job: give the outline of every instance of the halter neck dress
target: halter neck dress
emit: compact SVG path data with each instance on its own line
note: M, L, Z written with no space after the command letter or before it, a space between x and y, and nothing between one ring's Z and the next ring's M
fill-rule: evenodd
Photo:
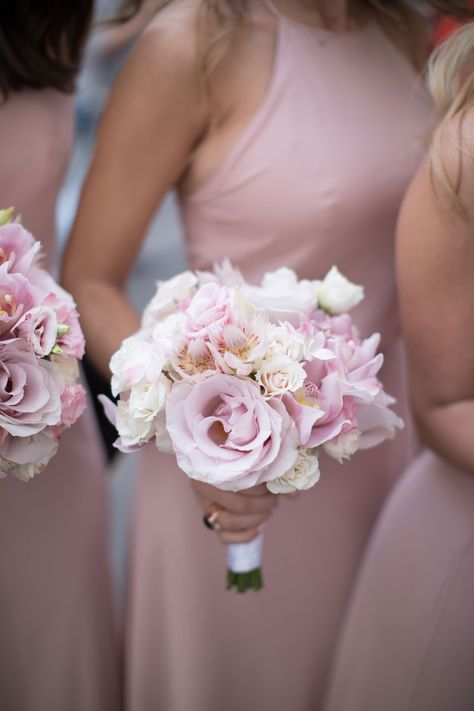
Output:
M0 481L0 708L5 711L115 711L119 708L118 665L111 585L109 577L106 544L106 469L90 406L75 425L62 436L58 453L40 475L27 483L8 477ZM55 248L55 204L72 149L74 119L73 98L50 89L39 91L27 90L11 95L0 107L0 207L15 206L24 224L43 244L46 266L51 270Z
M432 107L408 61L398 53L374 21L354 31L336 33L290 21L271 8L277 19L277 37L272 77L259 109L216 172L204 185L180 198L190 268L206 269L228 256L250 282L259 280L265 272L284 265L293 268L301 278L321 278L334 263L352 280L365 285L366 299L353 313L362 333L381 331L385 363L383 377L387 389L398 398L397 412L408 420L406 428L394 441L359 454L343 466L327 458L321 461L321 482L296 500L281 499L265 530L264 553L265 590L240 596L224 591L226 548L202 525L201 514L187 477L178 470L174 457L158 453L152 446L144 451L136 493L127 638L127 708L133 711L264 711L313 711L320 706L337 635L364 548L378 512L392 484L413 454L414 443L407 415L403 363L395 288L393 247L396 218L402 195L420 158Z

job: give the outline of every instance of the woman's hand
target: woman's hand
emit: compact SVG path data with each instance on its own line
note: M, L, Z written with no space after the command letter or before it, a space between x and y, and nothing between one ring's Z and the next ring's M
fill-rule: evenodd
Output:
M211 503L216 504L220 509L214 523L214 529L222 542L226 544L235 543L245 543L250 541L258 535L261 527L268 519L278 502L278 496L270 493L264 484L260 485L239 493L222 491L210 485L193 480L191 484L205 515Z

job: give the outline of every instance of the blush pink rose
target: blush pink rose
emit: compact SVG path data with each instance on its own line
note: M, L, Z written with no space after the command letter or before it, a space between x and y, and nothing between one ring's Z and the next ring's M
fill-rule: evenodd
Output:
M61 415L60 388L54 377L55 370L53 364L38 359L29 345L21 339L13 339L9 341L0 342L0 427L12 435L21 437L36 434L49 425L53 426L59 423Z
M0 265L7 263L8 270L13 273L20 273L26 276L31 267L37 262L41 245L21 224L13 222L4 225L0 227Z
M86 408L87 403L86 398L86 393L82 385L76 383L66 386L66 387L61 395L62 413L61 418L61 422L64 426L69 427L73 425L83 413Z
M227 322L231 320L232 315L233 297L233 292L227 288L214 283L207 283L200 288L190 301L185 311L187 318L186 323L187 333L183 334L193 338L200 336L205 337L209 335L209 329L219 329Z
M294 424L280 399L264 400L256 383L251 380L219 373L194 385L184 382L175 385L168 397L166 408L166 424L180 468L192 478L208 483L225 490L239 491L282 476L294 465L297 457L298 436Z

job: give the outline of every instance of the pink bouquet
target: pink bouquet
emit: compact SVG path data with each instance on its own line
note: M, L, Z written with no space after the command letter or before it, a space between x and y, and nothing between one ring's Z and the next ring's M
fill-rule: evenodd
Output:
M17 222L10 222L13 210L0 210L0 477L10 474L26 482L43 470L57 450L60 435L65 428L71 426L83 412L86 403L85 390L75 381L79 375L77 361L84 354L84 340L74 302L39 265L41 244Z
M341 462L361 448L372 447L393 434L403 423L388 407L394 402L385 392L377 376L384 357L377 353L379 335L361 340L347 312L363 298L363 288L351 283L333 267L322 281L299 281L294 271L284 268L265 275L260 286L247 285L240 273L227 262L212 273L183 273L161 284L144 312L141 331L125 340L110 362L113 394L120 397L116 406L108 401L103 402L120 435L115 445L123 451L130 451L153 441L160 450L175 453L179 467L190 477L223 489L237 492L262 483L275 494L309 489L320 479L319 458L322 451ZM227 585L241 591L261 587L261 536L250 543L229 546Z

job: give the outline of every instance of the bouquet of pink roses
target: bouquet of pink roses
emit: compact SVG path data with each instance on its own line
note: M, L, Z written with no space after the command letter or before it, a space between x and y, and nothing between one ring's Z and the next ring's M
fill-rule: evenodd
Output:
M73 300L40 266L40 243L17 222L10 222L14 209L0 210L0 477L9 474L26 481L42 471L57 450L59 436L65 428L71 426L83 412L86 402L85 391L76 381L79 374L77 360L84 354L84 340Z
M322 281L298 280L295 273L285 267L265 275L260 286L247 285L240 273L227 262L210 274L186 272L158 285L157 293L145 310L140 331L126 340L111 359L112 394L121 396L115 408L109 401L103 402L120 435L115 445L126 452L153 441L160 450L175 453L179 467L190 477L226 490L240 491L264 482L272 493L287 493L311 488L319 479L319 456L322 451L341 462L361 448L371 447L394 434L403 422L388 408L394 401L385 393L377 375L384 357L377 353L379 338L377 333L362 341L347 312L363 298L363 288L351 283L333 267ZM261 587L261 535L249 544L229 545L227 585L241 591Z

